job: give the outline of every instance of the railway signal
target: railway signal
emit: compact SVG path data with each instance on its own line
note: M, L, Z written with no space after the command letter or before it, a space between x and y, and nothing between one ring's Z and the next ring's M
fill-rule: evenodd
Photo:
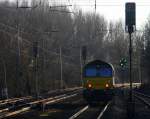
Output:
M123 57L120 61L120 65L123 69L124 68L127 66L127 60L124 58Z
M136 8L135 10L136 6L134 2L128 2L130 3L126 3L125 8L126 6L125 13L125 23L127 27L126 26L126 31L132 33L134 30L134 28L136 24Z
M125 4L125 19L126 23L124 24L126 24L125 29L129 34L129 56L130 66L129 64L130 68L129 66L130 71L129 69L130 75L130 86L129 99L127 107L128 117L131 118L134 116L134 105L132 97L133 96L132 91L132 41L131 36L132 38L132 33L133 33L136 27L136 4L133 2L129 2Z

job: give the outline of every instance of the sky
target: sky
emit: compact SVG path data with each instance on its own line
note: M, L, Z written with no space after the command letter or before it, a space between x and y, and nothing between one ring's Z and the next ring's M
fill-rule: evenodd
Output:
M121 21L125 22L125 3L128 2L135 2L136 4L136 21L137 29L140 29L143 25L144 27L144 24L147 20L148 16L150 16L149 13L150 15L150 0L96 0L96 12L103 15L108 21L116 21L123 20ZM73 0L75 1L79 1L75 3L79 5L79 7L80 7L85 11L95 11L95 0Z
M96 0L96 10L95 7L95 0L49 0L50 2L50 4L55 2L61 4L75 5L81 9L85 12L95 12L102 15L106 18L108 22L111 21L117 21L122 20L124 23L125 19L125 3L128 2L135 2L136 4L136 25L137 29L139 29L143 27L145 22L146 22L148 17L150 13L150 0ZM16 1L14 0L9 0L12 1ZM70 8L73 9L73 8L74 7ZM21 1L23 0L18 0ZM31 0L27 0L29 1ZM0 0L1 1L3 0Z

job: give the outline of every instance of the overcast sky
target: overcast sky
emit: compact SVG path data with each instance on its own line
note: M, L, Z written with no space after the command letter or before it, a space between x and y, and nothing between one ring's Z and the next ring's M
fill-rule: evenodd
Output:
M136 7L136 18L137 28L139 28L146 22L148 17L150 13L150 0L96 0L96 12L100 14L104 15L104 16L108 21L112 21L123 20L124 22L125 16L125 3L128 2L135 2L137 6ZM68 4L75 5L83 10L83 11L88 12L94 12L95 10L95 0L49 0L51 4L52 3L55 2L61 4ZM14 0L9 0L12 1L16 1ZM23 0L18 0L21 1ZM27 0L29 1L31 0Z

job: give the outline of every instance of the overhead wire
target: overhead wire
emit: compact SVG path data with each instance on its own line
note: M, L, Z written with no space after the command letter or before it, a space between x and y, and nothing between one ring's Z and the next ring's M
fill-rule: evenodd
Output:
M42 50L48 52L55 54L55 55L59 55L59 53L51 51L42 48ZM0 23L0 24L8 27L14 30L18 30L16 29L7 25ZM32 45L33 45L33 43L31 43L31 41L29 41L22 38L22 40L26 41ZM96 6L97 6L96 2L95 2L95 11L96 11ZM101 30L101 31L110 31L110 30ZM20 32L25 33L25 32L21 31ZM39 45L38 48L41 48ZM69 56L65 56L65 57L69 57ZM30 34L30 35L33 35L33 34ZM113 31L111 30L111 31ZM95 0L96 1L96 0ZM28 33L27 33L28 34Z
M91 6L95 7L95 5L94 1L96 0L88 0L90 1L84 0L72 0L72 5L81 6ZM124 6L125 2L121 2L111 1L97 1L97 5L96 6L109 6L107 7L112 6ZM150 6L150 2L136 2L136 6ZM57 4L60 4L60 2L61 1L57 0ZM67 3L65 1L62 3ZM71 1L69 0L68 0L69 2Z
M45 52L46 52L59 56L60 54L56 52L48 50L39 46L37 47L39 48ZM30 41L24 38L19 37L22 38L20 39L28 43L28 45L29 43L31 47L33 47L33 43ZM72 56L62 55L63 57L68 58L72 60L74 60L74 58ZM6 32L8 31L0 30L10 35L10 36L14 36L12 37L16 38L16 36L11 34L12 33Z
M29 58L32 58L33 60L34 56L25 54L24 52L21 52L21 55L25 56ZM56 62L50 62L50 60L46 60L41 58L38 58L38 60L42 60L46 62L48 62L52 64L54 63L57 64ZM18 52L12 49L9 49L9 51L13 53L18 54ZM11 36L13 35L9 33L0 29L1 32L4 32L9 35ZM64 62L65 64L75 66L74 64L70 64L66 62ZM28 42L28 41L26 42L30 44L32 44ZM26 40L22 39L25 41L26 41ZM39 48L41 48L40 46ZM30 45L30 46L31 46L32 45ZM58 54L57 53L57 55L58 55Z
M37 57L39 58L37 59L45 62L49 62L51 64L59 64L59 62L51 62L50 58L49 60L48 60L41 58ZM23 52L21 52L21 55L25 56L32 59L35 57L33 56L27 55ZM62 62L65 64L73 66L76 66L76 64L71 64L67 62ZM13 54L18 54L17 51L11 49L10 52L15 53Z

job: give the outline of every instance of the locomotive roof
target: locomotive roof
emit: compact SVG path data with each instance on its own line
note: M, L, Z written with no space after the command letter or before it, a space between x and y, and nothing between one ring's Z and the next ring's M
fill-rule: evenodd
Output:
M105 66L112 67L111 64L105 62L100 60L96 60L92 61L85 65L85 67L91 66L94 65L101 65Z

